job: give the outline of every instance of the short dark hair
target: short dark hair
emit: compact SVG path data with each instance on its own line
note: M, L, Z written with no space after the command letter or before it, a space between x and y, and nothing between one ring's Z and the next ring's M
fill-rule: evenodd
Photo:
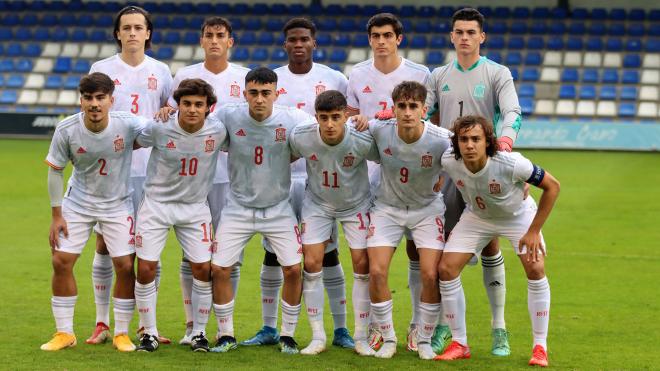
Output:
M286 37L289 30L296 28L303 28L309 30L312 37L315 37L317 30L316 25L310 20L306 18L297 17L291 19L287 21L282 30L284 37Z
M316 97L315 104L315 110L317 113L322 111L327 112L338 110L344 111L347 106L347 101L343 94L336 90L328 90L323 92Z
M456 11L452 17L452 31L456 21L476 21L479 25L480 30L483 30L483 27L485 20L484 16L477 10L473 8L463 8Z
M258 67L248 72L245 78L245 82L246 86L249 82L253 82L257 83L262 84L272 83L277 84L278 78L276 73L272 70L266 67Z
M115 18L114 23L113 37L121 50L122 46L120 41L117 36L120 26L120 20L123 15L130 14L141 14L144 16L147 28L150 33L149 38L145 42L145 51L151 47L151 39L153 36L153 25L150 14L147 11L140 7L131 5L125 7L118 12Z
M454 134L451 139L453 148L454 156L457 160L462 158L459 147L459 135L464 131L476 126L482 127L485 135L485 139L487 143L486 153L488 157L493 157L498 150L497 140L493 124L487 119L485 117L468 115L469 116L462 116L455 120L451 129Z
M388 13L380 13L371 17L367 23L367 31L370 36L372 27L379 27L388 25L392 26L397 37L403 33L403 26L400 20L394 14Z
M92 94L100 91L106 94L111 95L113 94L115 87L114 83L111 78L107 75L103 73L99 72L95 72L85 76L80 80L78 89L81 95L86 94Z
M207 104L209 110L217 101L217 99L212 86L203 80L198 78L186 79L182 80L178 87L173 93L173 97L177 104L178 105L182 96L205 96ZM208 116L209 111L207 111Z
M420 101L423 103L425 103L427 95L427 91L425 86L419 82L413 81L404 81L394 87L392 94L392 99L395 104L397 101L411 99L414 101Z
M205 19L201 27L200 31L203 37L206 27L220 26L224 27L230 37L231 37L233 29L229 20L223 17L217 16L212 16Z

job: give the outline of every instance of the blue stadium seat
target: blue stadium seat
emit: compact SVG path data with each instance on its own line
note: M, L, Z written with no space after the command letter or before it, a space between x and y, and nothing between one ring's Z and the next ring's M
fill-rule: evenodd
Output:
M580 99L591 100L595 99L596 97L596 91L595 86L591 85L582 85L580 89L579 96Z
M4 54L4 45L0 44L0 55Z
M624 56L623 61L623 66L626 68L639 68L641 65L641 58L639 54L628 54Z
M562 39L560 38L549 38L547 42L547 49L552 50L563 50L564 48L564 43Z
M275 40L275 38L272 32L269 32L265 31L258 34L257 39L257 44L260 45L269 46L274 44Z
M442 65L444 56L442 52L440 51L432 50L434 51L429 51L427 54L426 63L429 65Z
M454 13L457 10L450 6L441 6L438 11L438 13L437 13L440 18L450 18Z
M527 43L527 47L528 49L537 50L543 49L545 45L543 38L538 36L533 36L528 38Z
M357 31L359 27L354 19L348 18L343 18L339 20L338 25L338 29L343 32L350 32Z
M33 63L31 59L27 59L24 58L20 59L16 62L15 67L16 71L25 73L30 72L32 71L33 67Z
M270 59L273 61L279 62L283 62L288 60L288 56L285 50L284 50L280 48L276 48L272 53Z
M5 86L9 88L22 88L25 83L25 79L23 75L10 75L7 79L5 83Z
M270 9L268 5L264 3L255 3L254 5L253 3L251 14L262 16L270 13Z
M23 55L28 57L35 58L41 55L42 50L40 44L27 44L24 49L23 54Z
M660 52L660 38L653 39L649 38L650 39L647 39L644 48L645 46L645 51L648 52L655 53Z
M499 18L509 18L511 15L511 10L509 7L501 6L500 6L495 8L493 13L494 17Z
M568 17L568 13L566 9L564 8L556 7L551 9L551 12L550 17L554 19L565 19Z
M318 29L323 31L326 32L332 32L337 30L337 23L335 19L333 18L325 18L318 21L317 24Z
M46 41L50 40L50 33L48 29L46 28L37 28L34 33L33 38L36 41Z
M504 38L500 36L493 36L486 39L485 46L490 49L500 49L504 48L505 44Z
M512 65L516 66L521 64L522 62L522 57L520 52L511 51L506 55L505 64L506 65Z
M163 15L156 17L153 21L153 25L155 29L159 30L167 28L171 27L170 26L170 22L169 18L165 15Z
M18 15L16 14L8 13L10 14L6 14L2 20L2 25L12 27L16 26L20 24L20 19Z
M94 25L95 23L94 19L91 15L87 14L83 14L79 16L76 26L83 27L90 27Z
M597 69L586 69L583 71L582 78L582 82L591 83L595 83L599 81L599 74Z
M5 55L11 57L17 57L23 55L23 49L22 44L17 43L13 43L8 45L6 50Z
M249 7L247 4L239 3L235 3L231 8L231 12L235 15L247 15L250 11Z
M93 29L90 34L89 41L96 42L105 42L109 40L109 38L105 30L97 29ZM152 37L152 41L154 41L153 38L153 34Z
M524 39L521 37L517 36L513 36L509 38L507 45L508 50L509 49L523 49L524 47Z
M660 9L653 9L649 11L648 20L650 21L660 21Z
M244 46L248 46L256 44L257 38L255 33L250 31L246 31L242 33L241 33L238 39L239 44Z
M576 8L574 9L573 10L571 16L574 19L586 19L589 17L589 13L587 9L583 8Z
M269 19L266 21L266 25L265 27L267 31L276 32L281 32L285 24L284 20L278 19ZM282 4L275 4L272 6L279 5L284 5Z
M531 66L537 66L541 65L542 59L541 53L537 52L529 51L526 55L524 64Z
M351 39L349 35L344 33L339 33L341 34L336 34L333 39L333 44L336 46L341 46L346 47L344 46L349 46L351 42Z
M641 21L645 20L646 16L646 13L644 9L634 8L630 9L628 15L628 19L632 21Z
M518 81L519 79L519 70L516 68L510 68L510 70L512 77L514 81Z
M353 37L352 44L350 44L354 47L368 47L369 45L369 41L368 36L364 33L358 33ZM404 45L403 41L401 45Z
M432 29L431 22L427 20L420 20L420 21L414 23L414 31L417 33L428 33L432 31Z
M69 13L65 13L60 16L59 22L59 26L64 26L69 27L73 26L77 24L77 18L75 14Z
M305 5L301 4L290 4L288 13L291 15L298 16L306 14L307 12Z
M13 59L3 59L1 60L0 61L0 72L13 72L14 70L14 63Z
M582 22L575 22L570 24L569 23L568 32L569 34L576 35L581 35L585 33L586 31L586 27L584 23Z
M451 30L451 25L447 22L438 22L433 24L433 29L432 31L439 34L446 34L450 32Z
M39 22L40 25L50 27L55 26L59 24L59 18L57 15L53 14L44 14L41 18Z
M262 23L261 19L257 18L249 18L245 21L244 28L247 30L260 30L262 27Z
M627 16L625 9L621 8L614 8L610 10L609 17L610 20L621 21L626 20Z
M324 11L324 15L331 16L339 16L344 14L343 6L339 4L330 4L325 7Z
M53 68L53 72L58 73L67 73L71 72L72 65L72 61L70 57L60 57L56 58L55 63Z
M145 52L146 55L152 58L153 58L157 57L155 56L155 52L154 50L150 48L151 49L147 49ZM155 37L154 40L156 40Z
M606 35L606 31L607 31L605 24L600 22L593 22L588 26L587 31L588 34L596 36L602 36Z
M233 61L242 62L247 61L249 58L249 52L247 48L243 47L234 47L232 53L231 58Z
M331 45L332 41L332 39L330 35L326 33L321 33L316 36L316 38L317 46L321 47L325 47Z
M600 89L600 93L599 98L602 100L615 100L617 97L617 90L615 86L611 85L602 85Z
M183 38L182 43L188 45L195 45L199 43L200 35L201 34L197 31L187 31L186 33L185 31Z
M346 61L347 55L346 50L344 49L333 49L329 57L329 61L332 63L343 63Z
M2 27L4 28L0 28L0 41L7 41L13 39L13 33L11 29L10 28L6 28Z
M565 68L562 72L561 77L561 81L564 82L578 82L578 73L577 69L573 68Z
M251 70L262 66L262 64L258 63L249 63L247 66L247 68Z
M431 37L431 41L429 47L433 49L442 49L446 48L448 44L447 39L447 38L442 35L435 35Z
M601 77L601 83L605 83L612 84L618 83L619 79L618 71L615 69L605 69Z
M168 44L179 44L181 41L181 37L179 32L177 31L169 31L164 34L163 41L163 43Z
M327 58L327 54L325 50L323 49L318 49L318 48L313 51L313 60L316 62L325 62Z
M537 19L545 19L550 17L551 15L550 9L547 7L537 7L533 9L531 14L532 18Z
M110 15L101 15L96 18L95 27L106 28L111 27L113 24L113 17Z
M254 48L252 51L251 60L257 62L262 62L267 60L269 55L268 53L268 49L264 48Z
M637 98L637 87L635 86L623 86L621 89L620 95L620 99L625 100L636 100Z
M200 33L201 27L204 21L204 17L201 17L197 16L199 17L194 17L189 20L188 25L188 29L193 30L194 30Z
M566 43L566 49L575 51L576 50L582 50L583 46L583 43L582 38L578 37L569 37Z
M527 32L527 24L524 22L515 22L511 24L509 31L510 34L519 35L526 34ZM515 17L519 20L520 18Z
M531 13L529 8L525 7L517 7L513 9L513 18L518 19L525 19L529 18Z
M549 29L548 27L549 34L554 35L563 35L566 31L566 26L564 22L554 22L550 24Z
M586 46L586 50L589 51L601 51L603 48L603 42L601 38L599 37L594 37L587 39Z
M72 72L81 74L85 74L89 72L91 65L89 60L83 59L78 59L74 64L72 68ZM171 57L169 58L163 58L166 59L170 59ZM163 49L163 47L160 48Z
M69 29L67 28L57 28L51 31L51 40L56 42L60 42L64 41L69 40Z
M419 48L417 49L423 48L427 48L428 44L428 41L426 36L422 35L414 35L411 41L409 46L412 48ZM354 38L357 39L358 37ZM365 37L366 39L366 34ZM355 44L355 39L354 42Z
M87 41L88 37L87 31L83 29L75 29L71 34L71 41L78 42L82 42Z
M518 93L519 97L529 97L534 98L535 96L535 85L533 84L521 84L518 90Z
M416 15L416 11L415 6L411 5L402 5L399 11L399 16L403 18L410 18L415 16Z
M539 70L536 68L525 68L522 73L522 80L525 81L538 81L539 77Z
M622 77L621 82L625 84L639 84L640 82L640 78L638 70L624 70L622 74Z
M629 38L625 43L625 47L626 51L631 52L640 52L642 49L642 43L640 39L633 38Z
M622 51L623 49L623 43L621 39L619 38L608 38L606 41L605 46L605 50L610 51Z
M576 96L576 90L575 85L563 85L561 86L560 87L559 94L559 98L562 99L574 99Z
M618 116L621 117L634 117L636 112L636 108L634 103L622 102L624 103L620 103L618 112Z
M33 34L31 28L22 27L17 29L14 35L14 40L19 41L23 41L30 40L33 38Z
M608 35L613 36L624 36L626 32L626 30L624 24L620 23L611 23L608 29Z
M3 87L5 82L4 81L4 75L1 75L0 73L0 87Z
M545 22L539 22L541 21L537 22L534 22L529 29L530 34L541 35L548 33L548 28Z
M17 92L13 90L4 90L0 96L0 104L15 104L17 100L18 96Z
M606 9L602 8L593 8L591 12L591 19L598 20L604 20L608 18L607 12Z
M486 55L487 58L492 61L496 63L501 63L502 61L502 57L500 52L494 51L489 51Z
M487 30L486 31L490 34L504 34L506 33L508 28L506 22L494 21L487 26Z
M33 26L37 24L38 20L36 14L32 13L26 13L21 19L20 24L24 26Z
M46 77L45 88L50 89L60 89L63 83L62 76L60 75L50 75Z

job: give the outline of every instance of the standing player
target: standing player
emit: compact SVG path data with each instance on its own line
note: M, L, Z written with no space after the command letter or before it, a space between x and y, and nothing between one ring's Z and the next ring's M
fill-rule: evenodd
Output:
M367 22L367 28L369 43L373 52L373 58L355 65L350 74L347 95L349 112L353 114L361 114L373 119L378 112L390 109L393 104L391 94L395 86L404 81L416 81L425 85L430 76L430 72L427 67L412 62L398 55L398 47L403 38L403 26L397 17L389 13L382 13L374 16ZM408 284L410 288L413 312L408 333L408 350L416 351L416 329L418 321L421 284L419 259L414 243L409 240L407 244L407 252L410 260ZM379 172L379 166L369 162L370 168L369 174L371 183L374 187L378 184ZM377 344L376 340L379 336L370 339L373 345Z
M277 95L277 74L266 68L257 68L247 73L244 93L247 103L225 105L213 113L226 125L229 137L228 151L229 155L230 192L227 204L223 210L220 225L217 233L218 249L213 255L212 266L214 290L214 309L219 326L218 341L214 351L226 352L236 348L233 323L234 297L230 281L231 268L238 262L246 244L255 233L261 233L273 249L283 270L284 282L282 297L282 324L279 342L283 353L298 353L297 345L293 338L300 310L301 284L300 260L302 251L298 223L289 201L289 194L291 179L289 137L296 125L312 122L311 117L298 109L274 105Z
M498 146L493 126L487 119L477 116L465 116L458 119L454 125L453 148L443 155L442 162L447 172L456 183L467 206L449 238L439 268L441 293L444 304L444 313L450 322L453 341L443 354L435 358L441 360L453 360L471 357L467 340L465 318L465 299L460 277L461 271L470 259L491 240L501 236L508 239L518 254L528 279L528 309L532 324L534 347L530 365L547 366L547 338L550 304L550 290L544 267L545 245L541 230L551 211L559 193L560 184L552 175L519 154L496 150ZM531 197L524 198L524 183L535 185L543 190L538 209Z
M157 290L155 279L156 268L167 239L170 227L173 227L185 255L190 264L193 276L193 285L191 298L194 318L191 345L193 351L207 352L209 348L205 333L212 302L212 285L210 273L210 264L212 245L211 215L207 200L215 173L218 154L227 136L226 130L222 122L206 118L216 100L212 86L200 79L187 79L182 81L173 95L180 112L163 123L152 122L136 140L140 146L153 148L148 164L145 194L138 211L136 241L138 260L137 280L135 284L136 301L140 318L145 327L137 351L155 352L159 344L155 313Z
M113 36L120 50L118 54L92 64L90 72L101 72L109 76L115 85L115 99L112 109L118 111L128 111L133 114L151 119L167 101L172 83L172 78L168 66L146 55L144 51L150 47L153 28L149 13L143 9L135 6L129 6L119 10L114 23ZM101 234L97 232L97 245L92 270L92 274L97 316L95 330L86 343L97 344L105 342L108 336L109 312L109 290L112 285L112 265ZM133 204L136 211L142 196L147 163L150 153L148 149L133 150L133 158L131 166L131 184L133 191ZM166 343L170 341L165 338L161 338ZM159 270L157 276L161 276Z
M229 103L236 103L244 101L242 93L244 86L244 79L249 69L228 62L229 50L233 47L232 26L227 19L218 16L206 18L201 27L200 46L204 49L205 57L203 62L181 68L176 73L173 84L173 91L178 87L180 82L189 78L200 78L211 85L218 100L217 106ZM226 152L220 152L212 188L209 194L209 202L214 228L219 225L221 211L226 202L226 198L229 188L229 181L227 169L227 156ZM193 278L190 265L184 257L180 266L180 281L186 318L186 332L179 344L186 345L190 344L193 319L191 300ZM240 275L240 266L236 265L232 274L232 284L235 292L236 292ZM177 104L172 96L167 103L169 107L176 108ZM169 108L162 108L168 114L173 110ZM211 113L216 106L211 106ZM165 117L160 117L165 121Z
M301 109L311 115L315 114L315 98L325 90L336 90L346 96L347 79L343 74L324 65L313 62L312 54L316 46L315 38L316 26L310 20L303 18L293 18L286 23L283 29L285 40L284 47L289 59L289 64L274 70L278 77L278 104ZM346 295L344 274L338 258L338 240L336 227L333 231L331 242L327 244L326 253L323 258L323 282L327 291L334 323L333 345L351 348L355 347L346 325ZM260 345L276 343L278 335L276 330L279 290L282 283L282 273L274 253L264 240L266 251L261 271L262 313L264 325L253 338L241 342L242 345ZM296 216L300 219L306 180L305 161L301 159L292 164L292 183L290 194Z
M53 297L51 301L57 332L49 342L41 346L41 350L54 351L77 345L73 325L74 309L77 297L77 291L73 268L88 239L95 224L105 234L108 248L117 277L113 299L114 303L115 331L113 344L119 351L134 351L135 347L127 334L135 305L133 292L135 243L133 232L134 214L130 196L129 175L133 141L143 127L137 117L123 112L109 112L113 99L114 84L108 76L101 73L93 73L82 78L79 85L81 112L65 119L57 125L46 161L49 166L48 187L52 210L52 220L49 239L52 250L53 275L52 282ZM74 167L63 201L62 193L64 168L70 160Z
M315 101L316 116L318 123L295 127L290 140L293 155L305 158L308 181L308 187L302 206L302 236L304 260L303 293L312 330L312 342L300 353L312 355L325 351L326 337L323 322L323 291L324 285L322 267L323 257L328 238L337 221L341 222L350 248L354 274L353 301L356 342L354 346L359 354L370 355L374 352L367 343L370 306L368 289L369 269L366 242L371 202L366 159L374 160L378 158L376 145L369 132L362 133L347 124L346 99L340 91L329 90L320 94Z
M409 232L418 249L422 287L419 306L420 314L417 341L419 358L431 359L435 356L430 343L440 310L440 300L438 286L437 265L444 246L444 205L442 195L433 190L442 169L440 158L450 144L448 131L423 120L425 113L426 88L418 82L406 81L396 86L392 94L393 108L396 120L371 122L370 129L378 147L382 173L382 177L371 213L371 223L367 240L370 278L369 285L373 320L379 327L384 343L375 356L381 358L390 358L396 353L396 338L392 317L393 302L388 285L388 273L391 259L404 233Z
M483 29L484 18L476 9L466 8L456 12L452 18L451 40L457 53L457 59L446 65L435 69L427 85L428 92L427 105L430 109L435 108L439 114L440 126L449 130L454 120L464 115L479 115L492 118L495 123L499 149L510 152L521 125L521 111L510 71L505 67L480 56L480 46L485 40ZM504 316L505 296L505 271L503 258L495 238L481 253L483 270L483 282L490 302L492 317L492 355L507 356L510 352ZM446 235L448 236L459 218L465 206L453 182L447 180L442 187L447 208L446 221ZM444 326L439 326L434 337L434 350L439 353L445 344L450 332L443 318Z

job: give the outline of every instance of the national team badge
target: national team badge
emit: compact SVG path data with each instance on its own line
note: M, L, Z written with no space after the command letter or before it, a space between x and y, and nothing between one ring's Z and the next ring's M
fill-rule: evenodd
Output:
M484 84L477 84L474 89L473 94L474 98L481 99L483 99L485 95L485 92L486 88Z
M121 138L118 134L117 136L113 141L114 145L114 151L117 152L123 151L125 147L123 138Z
M239 97L240 95L240 86L237 84L235 83L230 86L230 96L233 97Z
M275 129L275 142L285 142L286 140L286 128L282 127L279 127Z
M463 181L459 179L457 183L456 182L457 187L462 187L460 188L464 187L464 183Z
M210 135L205 141L205 152L210 153L208 152L213 152L215 147L215 141Z
M342 166L345 167L349 167L353 166L354 161L355 157L351 154L353 153L350 153L344 157Z
M315 86L316 94L317 96L322 93L326 90L326 86L319 82L319 84Z
M139 248L142 247L142 242L143 244L142 237L138 232L135 237L135 246Z
M153 75L151 75L148 79L148 90L157 90L157 78Z
M312 156L310 156L310 160L313 161L318 161L318 156L317 158L316 154L312 154Z
M387 155L392 156L392 152L390 148L389 147L387 148L382 152Z
M431 168L432 166L433 160L433 156L429 154L425 154L427 155L422 155L421 160L421 167L424 168Z
M501 188L500 184L495 181L495 179L493 179L489 184L489 193L492 194L500 194L501 192Z

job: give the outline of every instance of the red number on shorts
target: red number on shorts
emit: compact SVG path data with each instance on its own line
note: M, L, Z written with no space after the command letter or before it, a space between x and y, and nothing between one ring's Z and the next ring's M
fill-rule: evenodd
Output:
M254 152L254 160L255 164L260 165L262 164L263 160L263 147L259 146L256 146Z
M363 213L359 213L356 215L359 221L360 221L360 225L358 229L361 230L366 230L366 226L363 219L362 214Z
M304 102L301 102L297 103L297 108L300 109L306 105Z
M300 230L298 225L295 225L294 227L294 231L297 237L297 240L299 244L302 244L302 240Z
M203 235L202 242L210 242L209 237L207 229L207 223L202 223L201 226L203 230Z
M192 176L196 175L197 171L198 163L198 159L194 157L192 157L188 162L186 158L181 158L181 170L179 173L180 176L188 176L188 175ZM186 167L186 163L188 163L187 165Z
M324 169L323 174L324 178L324 182L321 184L326 187L339 188L338 181L338 176L337 172L334 172L330 174L326 171ZM331 185L330 186L329 175L332 175L333 179L333 184Z
M441 217L437 216L435 219L436 224L438 227L438 234L439 232L438 240L443 241L444 241L444 226Z
M131 94L132 99L133 98L130 112L134 114L137 114L139 110L138 99L139 99L139 95L137 94Z
M476 196L475 200L479 209L483 210L486 209L486 204L484 202L483 198L479 197L481 196Z
M99 159L98 162L101 166L99 170L99 174L103 176L107 176L108 174L105 168L106 164L106 160L104 159Z
M408 181L408 176L409 172L407 168L406 167L402 167L400 170L400 176L401 174L400 181L403 183L407 183Z
M130 222L129 233L131 236L135 234L134 229L134 220L132 216L128 216L127 219L128 222Z
M387 102L385 101L381 101L377 103L381 106L381 110L386 110L387 108Z

